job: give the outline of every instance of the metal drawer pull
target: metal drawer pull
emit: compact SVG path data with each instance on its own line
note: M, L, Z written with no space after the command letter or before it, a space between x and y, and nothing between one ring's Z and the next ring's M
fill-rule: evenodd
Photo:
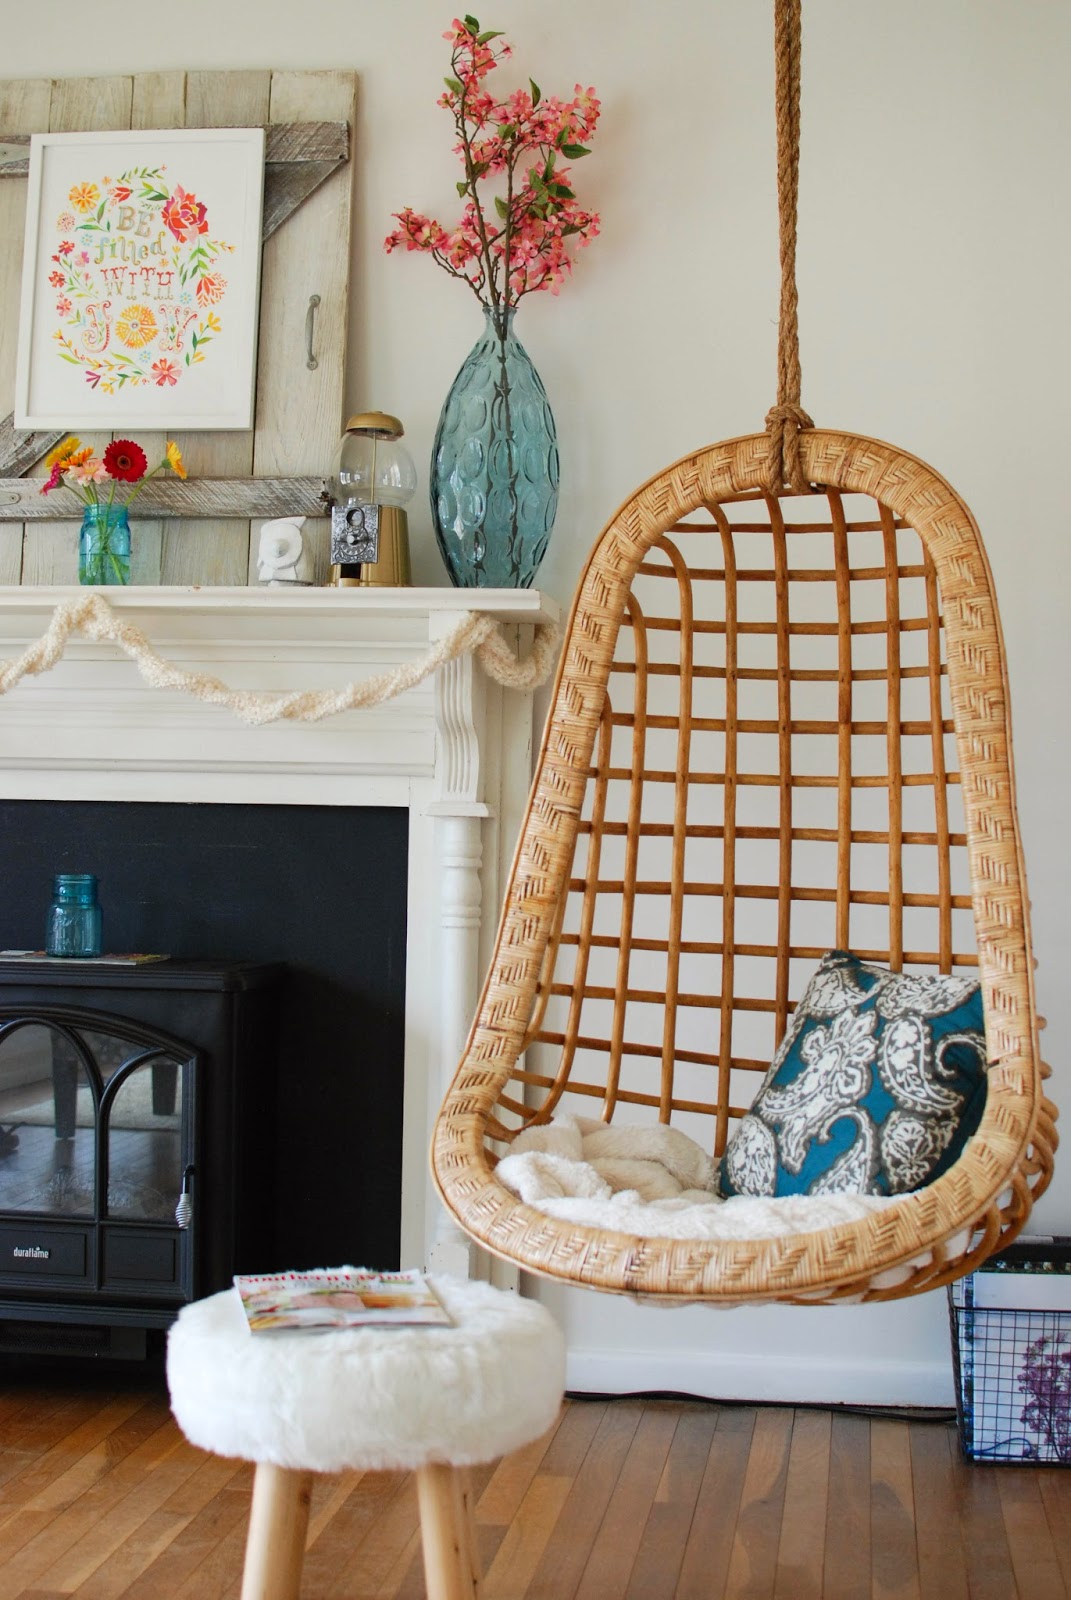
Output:
M305 332L306 351L307 359L306 363L308 371L315 370L318 366L318 360L314 353L313 346L314 327L315 313L321 302L321 297L317 294L312 294L309 300L306 317Z

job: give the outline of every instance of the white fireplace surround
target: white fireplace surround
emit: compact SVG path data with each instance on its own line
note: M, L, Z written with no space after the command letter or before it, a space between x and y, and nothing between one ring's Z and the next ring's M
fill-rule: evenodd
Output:
M151 689L117 647L73 638L57 667L0 697L0 798L25 799L406 807L409 814L408 897L401 1237L402 1266L428 1264L459 1273L472 1271L470 1247L441 1211L429 1181L428 1152L432 1123L471 1023L529 787L533 738L531 693L501 688L468 656L449 662L423 684L378 707L348 712L316 723L280 722L252 729L223 708L201 704L180 691ZM336 688L412 661L469 612L490 613L522 654L529 648L534 624L558 621L557 605L537 591L416 589L161 588L108 589L105 597L168 659L190 671L212 674L233 688L272 691ZM0 658L13 658L45 631L55 606L78 592L69 589L0 587ZM340 892L345 892L346 860L360 873L360 822L340 826Z

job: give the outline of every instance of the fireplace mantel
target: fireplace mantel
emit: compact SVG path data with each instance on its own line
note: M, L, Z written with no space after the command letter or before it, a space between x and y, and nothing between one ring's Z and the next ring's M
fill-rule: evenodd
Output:
M428 1263L461 1273L469 1269L469 1248L438 1208L428 1178L427 1151L433 1117L461 1052L490 952L505 876L527 799L532 751L532 694L499 687L467 656L448 663L422 684L385 704L312 723L282 722L250 728L225 709L201 703L180 691L151 688L119 648L74 637L57 667L0 697L0 798L93 800L405 807L409 813L408 926L402 1221L402 1265ZM423 589L145 588L107 589L105 598L169 660L238 688L269 691L336 688L412 661L468 613L491 614L521 654L528 650L534 625L558 621L557 605L538 591ZM81 593L75 588L0 587L0 658L13 659L44 632L56 605ZM359 828L352 857L359 864Z

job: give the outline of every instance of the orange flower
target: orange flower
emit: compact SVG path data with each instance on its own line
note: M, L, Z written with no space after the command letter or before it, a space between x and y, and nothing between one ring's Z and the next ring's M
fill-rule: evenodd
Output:
M129 349L138 350L151 343L159 331L156 319L151 309L146 305L135 304L126 307L115 324L115 335Z
M196 286L196 294L199 304L203 305L217 303L224 297L227 285L227 281L219 272L206 274L199 279Z
M53 469L58 463L63 471L70 462L81 448L81 442L76 436L69 436L46 455L45 464ZM93 451L87 450L84 459L88 459Z
M79 211L85 213L95 208L100 199L100 190L96 184L88 183L81 183L73 186L69 193L69 199L72 205Z

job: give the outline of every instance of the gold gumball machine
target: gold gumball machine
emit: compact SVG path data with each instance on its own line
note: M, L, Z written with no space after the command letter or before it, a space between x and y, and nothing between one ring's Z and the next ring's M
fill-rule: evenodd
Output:
M331 514L331 584L339 586L408 586L411 582L406 505L416 489L417 477L414 461L401 441L405 429L397 418L381 412L369 412L350 417L340 444L333 473L324 490Z

